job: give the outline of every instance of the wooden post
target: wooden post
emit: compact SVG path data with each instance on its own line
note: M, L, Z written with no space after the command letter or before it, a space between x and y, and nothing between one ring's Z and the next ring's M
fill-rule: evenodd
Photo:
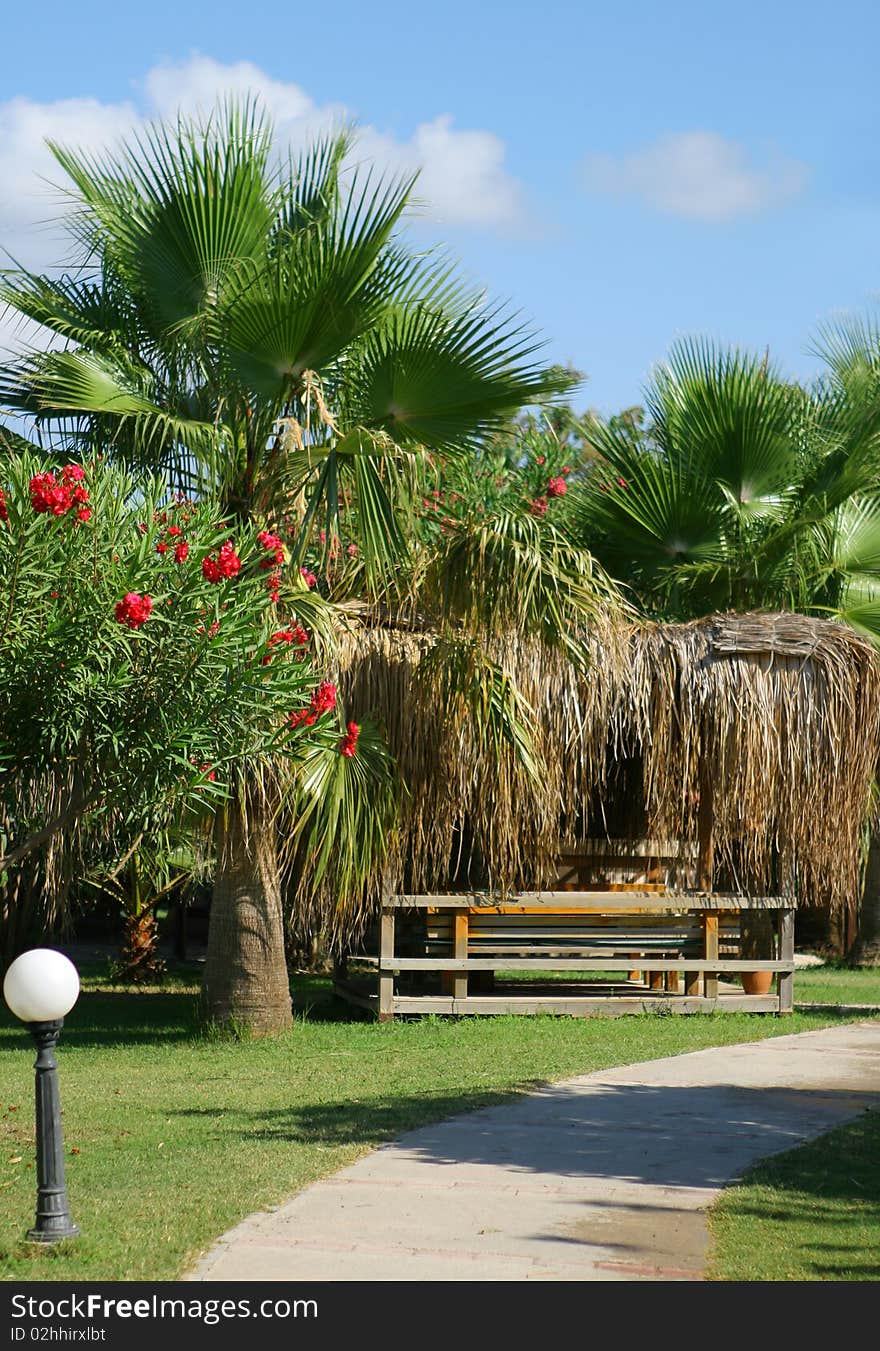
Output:
M779 912L779 960L793 962L795 941L795 909L786 909ZM778 979L779 1014L791 1014L793 1010L793 973L780 975Z
M453 953L454 957L467 957L469 922L468 911L455 910L452 914L453 944ZM468 976L466 971L446 971L441 973L441 992L454 998L466 998L468 991Z
M704 956L707 961L717 960L719 955L719 917L717 913L706 913L702 916L704 944ZM718 975L707 970L704 975L705 998L718 999Z
M698 833L698 865L697 886L700 891L711 893L714 886L714 845L713 836L714 798L712 781L704 758L701 762L697 827ZM704 957L718 957L718 916L702 915L701 920L703 931ZM699 996L702 976L698 973L686 973L685 988L687 995ZM703 979L704 994L708 998L718 998L718 979L707 972ZM710 950L714 943L714 952Z
M468 958L469 918L468 911L456 911L454 918L454 954L456 958ZM466 999L468 994L468 974L466 970L453 972L452 991L454 999Z
M666 980L666 989L668 993L678 994L680 991L680 979L679 972L676 971L667 973Z
M642 979L642 972L639 970L634 970L629 972L628 979L633 982L640 983ZM637 952L631 952L626 955L631 960L636 960L640 958L641 953Z
M664 975L663 971L657 972L648 972L648 982L650 990L662 992L664 988Z
M378 983L378 1021L383 1022L392 1021L394 1016L393 1004L394 978L391 966L394 956L395 930L395 915L391 907L382 909L380 921L380 959Z

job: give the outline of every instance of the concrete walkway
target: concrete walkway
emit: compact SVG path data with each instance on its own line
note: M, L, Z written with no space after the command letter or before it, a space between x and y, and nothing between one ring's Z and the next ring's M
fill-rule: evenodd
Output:
M190 1280L370 1280L700 1280L709 1244L704 1213L723 1185L760 1157L789 1148L880 1102L880 1020L735 1046L721 1047L569 1079L505 1105L473 1112L408 1134L299 1194L276 1211L254 1214L224 1236L189 1276Z

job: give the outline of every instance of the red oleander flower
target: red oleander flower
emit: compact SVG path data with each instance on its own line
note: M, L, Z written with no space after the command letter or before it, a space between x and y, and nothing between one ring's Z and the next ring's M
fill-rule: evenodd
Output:
M85 477L85 472L81 465L74 464L68 464L62 471L62 481L67 484L74 483L80 483Z
M346 734L341 739L339 745L339 750L342 755L347 758L352 758L356 753L357 742L360 734L360 727L355 722L348 722Z
M270 602L277 603L279 599L279 588L281 579L279 570L276 567L270 574L266 584L269 595Z
M312 698L312 707L316 713L320 715L334 708L336 703L336 687L332 682L324 680L319 685Z
M88 522L91 518L92 514L92 510L87 507L79 509L76 514L77 519L82 522Z
M218 567L223 578L230 578L238 574L241 568L241 561L234 548L231 540L223 544L220 548L218 558Z
M547 496L555 498L565 495L567 491L567 485L563 477L559 476L549 479L546 489Z
M156 553L161 556L167 553L169 547L168 544L160 540L156 545Z
M358 546L354 543L349 543L346 549L346 552L348 556L353 558L358 556L359 552Z
M335 708L337 695L336 687L332 682L324 680L317 688L313 694L309 707L288 715L288 723L291 728L295 728L301 725L313 725L319 716Z
M202 562L202 572L205 579L214 584L219 584L222 580L231 578L238 574L241 568L241 561L234 548L231 540L223 544L220 548L216 559L210 554L205 557Z
M0 522L7 522L9 518L8 508L3 490L0 488Z
M150 616L153 606L153 602L150 596L132 592L127 594L115 607L115 617L118 622L132 629L137 629L145 623Z
M542 496L533 500L529 508L530 514L539 519L543 518L547 515L548 505L547 498Z
M80 486L73 489L72 496L73 501L77 503L86 503L89 499L89 495L88 490Z
M268 639L268 646L274 646L280 644L290 644L303 645L308 642L308 633L297 623L294 627L289 626L285 629L274 632Z
M627 481L622 477L618 476L617 481L618 485L622 488L627 489L628 485Z
M271 570L285 563L285 557L282 539L277 534L267 531L260 531L257 537L262 547L270 555L259 562L262 570Z
M176 544L174 551L174 563L181 564L187 560L189 552L189 542L182 540Z
M315 574L310 571L307 567L303 566L300 570L302 576L308 588L312 589L316 584L317 579Z
M545 463L546 457L542 455L535 458L538 465L542 465Z
M175 525L171 525L166 532L169 537L176 537L181 535L181 528Z
M62 516L73 506L73 494L66 484L57 482L53 473L46 472L35 475L30 481L31 506L35 512Z
M563 466L561 471L562 475L566 475L570 474L571 470L569 466Z

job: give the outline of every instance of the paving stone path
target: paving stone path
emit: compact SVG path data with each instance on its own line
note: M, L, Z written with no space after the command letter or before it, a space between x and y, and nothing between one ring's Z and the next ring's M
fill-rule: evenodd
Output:
M479 1110L410 1133L300 1193L277 1210L254 1214L224 1236L187 1277L199 1281L424 1280L699 1280L709 1248L705 1213L724 1184L762 1157L791 1147L880 1102L880 1019L752 1043L716 1048L567 1079L499 1107Z

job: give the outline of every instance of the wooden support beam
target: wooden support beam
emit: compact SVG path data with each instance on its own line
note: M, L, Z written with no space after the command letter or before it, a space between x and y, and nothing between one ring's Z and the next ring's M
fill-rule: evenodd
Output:
M685 994L690 997L700 997L702 980L700 970L694 971L685 971Z
M554 891L517 894L502 901L486 895L433 895L397 894L387 902L396 909L424 909L443 912L458 909L468 909L477 914L542 913L590 913L605 914L621 911L634 914L691 911L707 908L735 911L750 909L784 909L791 903L786 897L760 896L745 897L736 893L716 892L708 899L691 891L668 890L662 893L619 892L592 890L580 892Z
M393 1020L394 1014L394 977L393 970L395 935L395 915L392 909L383 909L380 919L380 960L378 982L378 1018L381 1023Z
M678 970L666 973L666 992L677 994L680 992L680 975Z
M649 987L651 991L662 992L664 988L664 973L661 971L649 971L647 977Z
M441 971L441 989L443 994L458 999L468 997L467 973L459 964L462 959L467 959L468 949L469 916L467 910L456 910L453 916L453 929L452 934L453 956L456 960L456 965Z
M576 997L532 996L526 995L505 997L469 996L467 1000L459 1001L444 996L395 997L395 1012L410 1014L477 1014L481 1015L550 1013L577 1016L619 1016L624 1014L648 1012L662 1005L666 1012L680 1014L714 1011L719 1006L718 1001L703 998L670 1000L643 992L626 996ZM764 996L722 995L721 1006L728 1011L777 1012L778 1002L776 995Z
M630 970L627 978L632 982L641 982L642 976L641 970ZM636 960L640 960L640 953L634 952L627 954L629 959Z
M540 970L571 971L627 971L644 961L644 957L633 959L609 953L601 958L538 958L531 964L521 957L498 956L457 958L449 955L429 958L414 958L395 956L390 961L390 968L395 971L471 972L496 970L501 971L524 970L533 965ZM692 971L707 971L721 973L737 973L762 970L780 973L790 969L791 964L777 959L753 960L714 957L686 958L677 956L660 958L653 955L650 959L652 970L661 972ZM369 963L369 958L363 958L364 963Z
M704 944L704 959L708 962L718 961L719 948L719 922L717 914L705 914L703 918ZM706 999L718 999L718 976L716 970L706 970L704 977L704 991Z
M795 909L787 909L780 912L779 933L779 959L793 966L795 939ZM791 1014L793 1010L793 971L779 974L778 982L779 1014Z
M454 917L454 956L458 959L468 959L469 916L467 911L456 913ZM466 999L468 995L468 979L467 970L454 974L452 984L453 988L452 992L455 999Z

